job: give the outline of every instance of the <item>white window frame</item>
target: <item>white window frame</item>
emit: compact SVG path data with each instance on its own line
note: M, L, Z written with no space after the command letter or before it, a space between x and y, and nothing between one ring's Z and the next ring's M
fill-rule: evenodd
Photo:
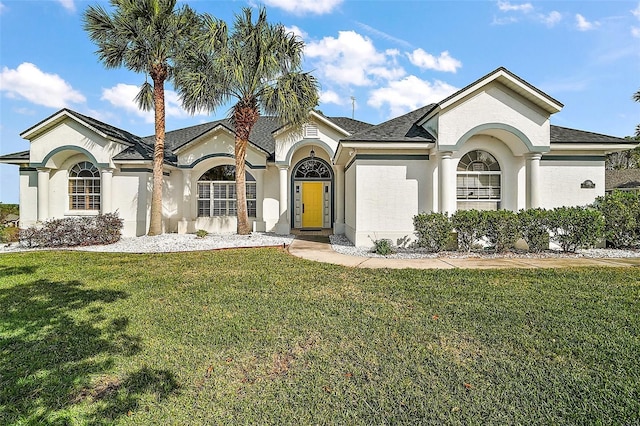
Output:
M479 160L475 160L466 165L466 170L457 170L456 175L456 200L462 202L468 201L473 202L483 201L496 202L500 202L502 197L502 172L499 163L493 154L480 149L471 151L462 156L458 163L458 169L465 156L474 152L481 152L489 156L494 160L493 164L497 165L498 170L485 170L489 167L487 163ZM482 183L483 177L488 177L489 183ZM483 167L472 167L477 164ZM497 184L493 181L497 178ZM461 186L461 180L465 184ZM477 183L474 185L468 185L471 183Z
M236 185L236 181L198 181L197 186L197 211L198 217L210 217L237 216L237 201L235 189ZM247 207L248 217L256 217L257 213L257 189L256 182L246 182Z
M88 161L82 161L75 164L69 169L68 176L68 187L67 191L68 197L68 201L67 205L70 211L76 212L89 211L93 212L101 210L101 179L99 169L92 163ZM72 173L80 173L87 170L93 173L92 177L73 176ZM73 169L79 169L76 171Z

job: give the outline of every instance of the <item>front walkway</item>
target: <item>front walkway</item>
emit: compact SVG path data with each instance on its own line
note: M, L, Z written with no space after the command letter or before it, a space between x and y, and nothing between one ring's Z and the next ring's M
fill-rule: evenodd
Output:
M315 261L359 268L381 268L402 269L406 268L419 269L449 269L460 268L464 269L515 268L554 268L598 266L623 267L640 267L640 258L488 258L468 258L464 259L446 258L399 259L362 257L345 255L335 252L331 247L328 237L322 236L297 236L289 247L289 251L293 256Z

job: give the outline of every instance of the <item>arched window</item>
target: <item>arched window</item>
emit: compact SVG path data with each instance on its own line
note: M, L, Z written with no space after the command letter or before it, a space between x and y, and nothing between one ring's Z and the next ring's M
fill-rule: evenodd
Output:
M299 163L294 172L294 179L331 179L331 172L329 167L324 162L313 158L309 158Z
M68 186L69 192L69 210L100 210L100 191L101 187L100 180L100 171L90 162L84 161L76 164L69 170L69 182Z
M231 165L222 165L211 168L198 179L198 217L225 216L237 216L235 170L235 166ZM246 183L246 192L248 217L256 217L257 196L256 183L255 178L246 171L245 177Z
M480 200L494 200L499 201L501 198L501 173L499 164L493 155L485 151L480 150L477 150L466 153L460 160L457 168L457 198L459 201Z

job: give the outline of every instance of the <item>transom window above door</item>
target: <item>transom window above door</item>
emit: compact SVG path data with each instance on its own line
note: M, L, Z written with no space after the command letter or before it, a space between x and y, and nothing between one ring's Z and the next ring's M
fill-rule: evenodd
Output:
M309 158L299 163L294 172L294 179L331 179L331 173L330 169L325 162L313 158Z

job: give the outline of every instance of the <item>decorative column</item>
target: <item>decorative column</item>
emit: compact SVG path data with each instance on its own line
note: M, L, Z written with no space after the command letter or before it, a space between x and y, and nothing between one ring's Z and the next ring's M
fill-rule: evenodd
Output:
M101 171L101 195L100 193L101 212L102 214L111 213L112 211L112 185L113 169L109 168L103 168Z
M439 181L440 185L439 198L439 204L440 212L443 213L453 214L457 210L456 199L456 195L455 178L454 162L452 158L453 153L450 151L439 152Z
M287 191L288 187L288 165L279 165L279 219L276 225L276 234L287 235L290 231L290 225L288 215L288 195Z
M37 168L38 175L37 188L37 221L46 221L49 217L49 189L50 169L46 168Z
M335 203L335 213L334 234L343 234L345 231L345 205L344 176L344 165L334 165L335 175L335 186L336 184L335 192L336 196Z
M256 218L254 223L253 232L266 232L266 224L264 220L263 212L264 194L264 169L256 169L251 171L254 176L256 180Z
M539 178L540 162L542 155L539 153L530 153L525 155L526 161L526 209L541 207L540 199Z
M189 225L193 218L192 213L192 206L193 202L192 197L191 169L180 169L182 174L182 187L183 191L182 204L182 217L178 224L178 234L184 234L189 232Z

